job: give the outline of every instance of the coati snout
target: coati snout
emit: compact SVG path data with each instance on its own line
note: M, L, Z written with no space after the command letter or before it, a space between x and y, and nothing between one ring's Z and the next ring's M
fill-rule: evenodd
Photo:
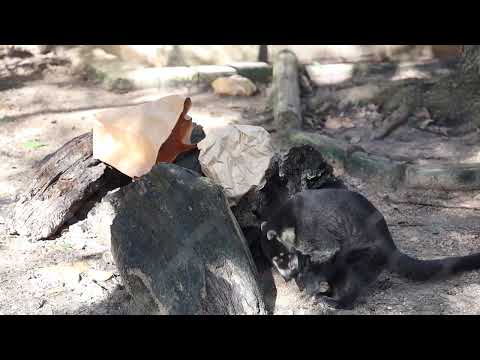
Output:
M277 231L269 227L267 222L263 222L261 225L262 236L261 243L262 250L264 254L271 262L277 271L278 271L285 281L289 281L298 275L299 271L302 269L303 261L302 255L297 252L292 246L288 247L278 240Z

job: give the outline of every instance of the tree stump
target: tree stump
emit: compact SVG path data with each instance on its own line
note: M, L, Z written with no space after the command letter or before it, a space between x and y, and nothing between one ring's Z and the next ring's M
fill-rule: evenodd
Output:
M116 214L111 227L112 254L127 289L146 314L265 314L263 298L257 282L258 274L243 235L228 205L221 187L195 172L170 164L159 164L139 180L108 195L105 199L116 205Z

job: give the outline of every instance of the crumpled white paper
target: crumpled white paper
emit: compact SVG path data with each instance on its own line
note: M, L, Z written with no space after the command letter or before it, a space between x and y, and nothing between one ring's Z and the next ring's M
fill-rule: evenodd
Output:
M229 125L224 127L204 128L205 138L197 145L200 151L199 160L203 173L213 181L222 186L229 202L230 206L235 205L250 189L255 188L261 189L265 184L265 173L274 154L270 134L262 127L246 125Z
M107 110L98 115L93 127L93 157L112 166L129 177L139 177L149 172L154 165L160 148L170 135L184 108L186 97L175 95L171 95L149 103Z

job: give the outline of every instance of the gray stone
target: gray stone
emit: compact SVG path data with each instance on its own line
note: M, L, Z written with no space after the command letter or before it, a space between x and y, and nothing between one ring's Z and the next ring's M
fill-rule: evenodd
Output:
M227 204L226 199L220 187L196 173L175 165L159 164L139 180L106 197L106 201L119 202L111 228L112 254L128 291L145 313L164 314L265 314L264 301L257 282L258 275L244 237Z

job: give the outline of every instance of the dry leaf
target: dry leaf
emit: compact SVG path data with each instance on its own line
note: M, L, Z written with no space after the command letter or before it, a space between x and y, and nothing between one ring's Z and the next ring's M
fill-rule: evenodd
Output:
M355 127L355 126L350 118L344 117L332 117L328 116L326 121L325 123L325 127L329 129L352 128Z

